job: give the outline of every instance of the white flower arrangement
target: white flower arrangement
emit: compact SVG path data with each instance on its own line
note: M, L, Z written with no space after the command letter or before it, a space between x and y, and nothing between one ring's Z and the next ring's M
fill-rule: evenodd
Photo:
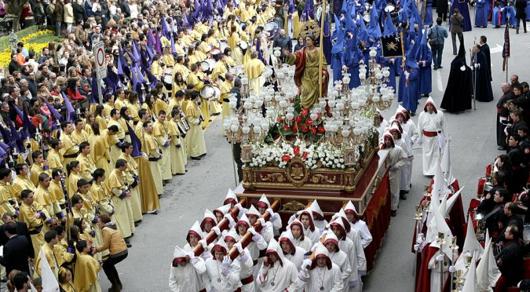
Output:
M292 144L284 142L277 144L252 144L252 150L253 156L249 166L258 168L268 165L274 165L280 168L286 168L290 161L297 155L304 163L307 168L312 169L318 168L319 166L328 168L339 169L345 169L343 154L340 148L332 145L328 143L324 143L317 146L313 145L314 144L308 145L304 140L297 140Z
M316 152L317 156L323 167L335 169L345 169L343 154L340 148L334 146L328 143L321 143L317 148Z

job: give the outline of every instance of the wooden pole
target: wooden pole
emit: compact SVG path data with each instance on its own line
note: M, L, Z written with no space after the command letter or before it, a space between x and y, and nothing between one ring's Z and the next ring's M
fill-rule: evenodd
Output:
M400 31L400 40L402 52L402 69L406 68L405 67L406 59L406 54L404 46L403 31Z
M240 242L243 249L245 248L251 243L252 239L252 233L248 231L247 231L245 235L241 238L239 242ZM230 250L228 254L231 260L233 260L239 256L239 252L236 246L233 246ZM261 221L257 221L253 226L256 232L260 232L263 227L260 222ZM271 215L267 210L262 216L262 217L265 221L269 221L271 216ZM276 200L271 204L271 209L275 210L279 204L281 200Z
M227 218L223 218L217 225L221 232L225 230L229 229L229 221ZM209 244L216 240L218 236L217 236L216 232L212 230L206 235L205 239L207 244ZM198 245L194 247L193 252L195 256L200 256L204 251L204 249L201 244L198 244ZM236 221L240 210L239 209L239 208L234 206L230 209L229 213ZM246 200L247 199L242 199L239 204L243 204Z
M323 67L323 42L324 28L324 24L326 13L326 0L323 0L322 5L322 10L320 24L319 46L319 97L321 98L323 95L323 89L322 91L323 81L322 75Z

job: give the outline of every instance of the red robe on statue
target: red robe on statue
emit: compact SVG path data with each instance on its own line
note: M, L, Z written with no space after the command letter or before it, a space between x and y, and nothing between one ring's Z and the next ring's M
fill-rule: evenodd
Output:
M306 48L302 48L304 49L299 50L294 53L296 57L295 65L295 69L294 80L295 84L298 88L298 94L301 94L302 81L305 68L306 60ZM327 96L327 92L329 80L329 74L326 67L325 68L325 64L322 69L322 96Z

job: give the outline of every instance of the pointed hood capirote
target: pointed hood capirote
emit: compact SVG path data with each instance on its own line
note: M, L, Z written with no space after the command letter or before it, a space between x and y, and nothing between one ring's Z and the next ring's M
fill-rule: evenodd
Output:
M286 243L290 245L291 254L294 255L296 251L296 248L294 244L294 239L290 230L287 230L281 234L278 240L281 246L282 243ZM283 249L282 250L283 252Z
M358 213L355 206L352 202L353 201L348 201L346 205L344 206L344 210L346 213L351 212L352 212L357 215Z
M298 226L300 229L301 233L300 238L299 240L303 241L305 239L303 223L298 219L295 218L288 226L287 228L291 233L292 236L292 227L294 226ZM294 236L293 237L294 239Z
M200 224L201 230L204 230L204 227L205 223L209 221L214 227L217 223L217 220L213 212L208 209L206 209L204 213L203 218Z
M265 195L263 194L260 198L256 205L257 205L258 208L270 208L271 205L269 201Z
M424 111L427 112L427 105L429 105L429 104L433 106L435 114L436 112L437 114L437 106L432 97L429 97L426 102L424 107Z
M228 189L227 193L224 200L223 204L236 204L238 203L238 199L235 193L232 189Z
M314 200L309 207L313 214L312 214L314 218L318 220L322 220L324 218L324 214L322 210L317 201L318 200ZM315 216L316 215L318 216Z
M277 241L273 238L269 243L267 248L266 250L266 254L268 255L272 254L276 254L281 265L283 266L283 265L285 258L285 257L281 248L281 247Z
M311 270L317 267L317 260L320 258L324 258L326 261L326 266L329 271L332 267L332 262L330 258L329 253L326 247L320 243L317 243L314 254L316 258L312 261Z
M228 252L228 247L224 239L219 239L213 246L211 250L211 253L214 258L215 258L215 252L222 252L226 255Z
M189 244L190 240L189 239L190 235L194 235L200 238L201 240L203 237L203 233L201 229L200 225L198 221L195 221L191 228L188 231L187 238L186 236L186 240Z

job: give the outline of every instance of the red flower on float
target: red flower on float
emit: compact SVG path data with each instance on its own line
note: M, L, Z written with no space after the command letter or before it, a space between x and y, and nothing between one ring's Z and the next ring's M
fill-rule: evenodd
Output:
M315 135L316 133L317 135L317 128L313 127L312 129L311 127L311 133Z
M290 129L289 125L284 125L283 128L285 131L291 130Z
M297 116L295 119L296 124L297 123L300 123L302 121L302 117L301 116Z
M309 154L308 152L304 152L302 155L302 159L305 160L306 160Z
M290 161L291 157L287 154L284 154L281 159L282 159L282 161L286 162Z
M306 121L306 125L311 126L313 125L313 122L309 117Z
M307 126L305 125L301 125L301 130L303 133L307 133L309 130Z
M300 153L300 147L298 146L294 146L293 148L293 152L295 156L299 155Z
M309 110L307 108L303 108L305 109L302 109L301 114L301 116L305 117L309 114Z
M318 132L322 134L325 133L325 130L323 126L319 126L321 127L318 127Z

